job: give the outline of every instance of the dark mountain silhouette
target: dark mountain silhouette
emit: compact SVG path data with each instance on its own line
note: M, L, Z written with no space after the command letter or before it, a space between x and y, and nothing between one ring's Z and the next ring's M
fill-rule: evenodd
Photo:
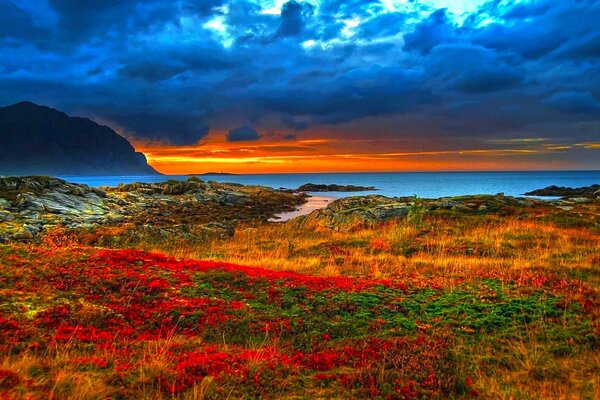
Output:
M108 127L100 125L87 118L71 117L62 112L49 107L37 105L30 102L23 102L0 108L0 175L142 175L159 174L147 162L144 154L136 152L132 145L124 138Z

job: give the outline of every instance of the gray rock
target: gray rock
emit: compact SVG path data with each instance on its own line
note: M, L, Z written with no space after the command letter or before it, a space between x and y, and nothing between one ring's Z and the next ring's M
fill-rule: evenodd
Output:
M567 211L569 211L573 209L573 207L571 206L557 206L557 208Z
M34 211L43 212L45 209L43 202L34 196L34 195L27 193L17 195L16 202L16 207L22 211Z
M3 210L0 210L0 222L12 221L15 220L15 217L11 212Z
M3 210L8 209L12 207L12 204L7 200L3 198L0 198L0 210Z
M402 218L408 215L410 207L406 202L398 201L401 199L395 198L389 198L382 196L372 195L370 196L350 197L337 200L329 204L326 208L314 211L309 215L298 220L299 223L306 226L323 227L338 231L347 231L361 226L372 225L395 218Z
M593 201L593 199L584 197L573 197L575 198L570 198L569 200L574 203L579 204L592 203Z
M34 236L41 232L43 230L43 226L39 223L34 223L36 224L24 224L21 230L26 231L32 234L32 236Z
M40 214L38 211L30 210L23 210L18 213L18 215L22 218L33 220L39 220L40 218Z
M440 209L451 209L455 206L459 204L458 202L453 200L449 198L440 198L440 199L432 201L425 205L426 208L431 210Z

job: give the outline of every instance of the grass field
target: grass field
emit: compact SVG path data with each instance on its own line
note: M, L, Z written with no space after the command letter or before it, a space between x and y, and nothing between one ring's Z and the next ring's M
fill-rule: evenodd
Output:
M232 239L197 242L181 239L166 240L125 227L84 231L54 230L38 245L0 246L0 327L3 333L0 348L0 393L7 398L146 398L150 399L273 398L307 399L320 398L420 399L425 398L600 398L600 232L589 218L590 208L585 215L489 215L427 214L418 221L408 219L344 232L309 229L294 223L240 225Z

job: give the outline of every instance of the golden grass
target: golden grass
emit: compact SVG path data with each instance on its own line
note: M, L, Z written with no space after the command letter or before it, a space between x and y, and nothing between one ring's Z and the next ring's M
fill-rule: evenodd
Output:
M64 346L49 351L42 356L23 353L16 356L5 356L0 363L1 368L16 373L22 381L35 378L37 386L44 386L48 388L48 399L98 400L110 398L112 390L105 380L107 375L97 372L79 371L71 361L81 356L77 352L73 352ZM19 398L28 398L36 392L37 387L32 387L32 393L22 392ZM47 381L42 380L41 376L51 376Z
M322 276L366 276L378 278L416 274L424 275L432 274L441 278L455 279L483 271L502 273L511 278L517 278L524 272L542 271L572 278L582 278L597 288L600 281L600 235L587 228L562 228L540 221L513 218L475 217L459 220L430 215L421 229L401 221L347 233L308 230L289 224L268 224L239 228L231 240L210 241L200 245L190 245L183 241L158 244L139 244L140 249L167 253L178 258L209 259Z
M110 350L92 352L88 354L82 353L81 348L73 348L67 343L47 349L45 354L26 352L3 357L0 361L0 369L15 372L22 382L35 381L35 385L29 387L30 391L19 389L18 398L29 399L38 399L41 392L46 392L49 400L100 400L112 398L116 393L114 388L120 378L113 372L101 368L97 370L91 369L83 370L78 361L83 357L95 357L109 361L113 359ZM157 377L170 374L175 360L167 350L174 342L190 345L189 339L174 335L164 340L152 340L143 342L139 351L131 362L137 369L127 373L127 379L135 381L138 389L127 398L160 400L175 398L162 392L156 385ZM212 377L208 376L189 390L175 397L181 400L202 400L208 395L215 383ZM50 377L44 380L45 376Z
M216 260L276 270L283 270L319 276L359 276L377 278L412 276L431 277L445 286L451 286L462 279L489 274L518 280L524 276L553 275L573 281L582 281L597 294L600 290L600 233L596 228L563 226L539 219L491 215L485 216L427 215L421 226L417 227L406 221L397 221L349 232L307 229L292 223L262 224L238 227L233 238L225 240L213 240L198 244L182 240L135 244L138 249L169 254L181 259ZM509 343L499 340L496 348L474 348L472 343L455 343L454 350L459 354L465 370L474 373L483 398L500 399L540 398L557 399L600 398L600 356L595 349L581 349L575 354L552 354L538 335L547 331L541 323L533 332L523 332L519 341ZM85 379L59 362L55 355L52 368L56 370L51 385L57 399L67 392L72 398L91 399L97 393L108 395L101 381L92 393ZM142 396L157 392L142 384L152 380L170 365L169 355L162 352L162 343L148 343L143 350L143 362L139 372ZM2 360L5 368L25 374L29 366L43 361L26 358L22 360ZM208 379L197 384L184 398L201 399L206 397L214 383ZM492 368L483 368L492 360L495 364ZM600 310L591 310L596 317ZM73 389L73 382L77 382L78 389Z
M552 356L542 344L528 342L515 343L511 345L511 356L517 360L516 364L493 375L479 374L477 379L481 386L485 388L486 397L497 399L509 399L522 398L525 393L529 394L528 398L551 399L600 399L600 356L594 351L586 352L575 357L563 357L559 358Z
M450 286L460 278L466 278L486 273L502 275L509 279L517 279L537 273L552 274L572 280L580 280L596 290L600 290L600 235L591 229L562 227L538 220L521 220L515 217L477 217L466 219L451 219L429 215L420 229L401 221L347 233L324 230L308 231L290 224L273 224L239 228L231 240L209 242L197 247L179 243L174 246L168 244L146 248L153 251L165 252L179 258L212 259L278 270L286 270L321 276L366 276L375 278L398 277L412 275L436 277L442 285ZM504 343L508 365L496 367L496 374L479 373L474 377L483 390L480 397L494 399L518 399L522 398L569 399L600 398L600 357L595 350L586 350L579 354L564 356L550 354L545 345L532 338L516 343ZM465 359L473 365L485 365L487 359L498 358L498 348L486 355L476 351ZM474 352L474 348L465 345L463 356Z

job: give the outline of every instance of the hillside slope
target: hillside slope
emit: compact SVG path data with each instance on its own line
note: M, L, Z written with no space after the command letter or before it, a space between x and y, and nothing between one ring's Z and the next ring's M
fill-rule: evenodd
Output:
M137 152L127 140L108 127L100 125L87 118L71 117L64 113L52 108L28 102L23 102L0 108L0 175L146 175L158 173L147 162L143 154Z

